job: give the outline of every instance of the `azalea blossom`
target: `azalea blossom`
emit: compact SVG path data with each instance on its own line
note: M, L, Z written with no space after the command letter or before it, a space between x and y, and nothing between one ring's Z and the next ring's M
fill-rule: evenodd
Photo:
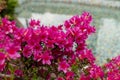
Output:
M53 59L53 58L48 52L44 52L46 53L43 53L41 57L42 61L43 64L47 64L50 65L51 63L51 59Z
M16 59L21 57L19 53L18 54L19 48L19 46L11 45L10 46L9 45L7 49L6 47L7 55L8 57L12 59Z
M26 28L21 28L17 27L15 21L10 21L5 18L2 19L0 25L0 70L1 74L6 74L8 70L12 74L8 74L6 75L11 75L16 78L30 79L30 80L35 78L37 79L39 78L43 80L98 80L96 79L105 80L120 80L120 56L118 56L110 60L109 62L102 66L96 65L95 60L96 60L94 54L93 56L92 50L87 47L87 45L86 41L89 36L90 35L96 31L95 27L91 25L92 19L93 19L90 13L86 12L83 12L82 15L76 15L65 21L64 22L64 23L57 26L51 25L53 26L49 26L41 25L39 20L36 20L32 19L29 24L30 25Z
M5 54L0 52L0 71L4 71L3 70L5 66L5 61L6 57Z
M15 70L14 74L18 77L22 77L23 75L23 71L18 69L16 70Z
M23 50L23 56L29 58L32 54L32 52L31 47L26 45Z
M69 70L67 69L71 66L65 61L63 61L59 63L58 69L59 71L63 71L65 73Z
M74 72L70 71L69 70L66 74L66 80L74 80L74 74L75 76Z

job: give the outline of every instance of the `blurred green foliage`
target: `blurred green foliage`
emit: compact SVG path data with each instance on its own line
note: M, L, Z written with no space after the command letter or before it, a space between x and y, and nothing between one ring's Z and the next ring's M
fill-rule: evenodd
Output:
M0 12L0 17L3 17L8 16L10 20L13 20L14 18L14 11L16 6L18 6L18 0L4 0L6 1L6 5L7 7Z

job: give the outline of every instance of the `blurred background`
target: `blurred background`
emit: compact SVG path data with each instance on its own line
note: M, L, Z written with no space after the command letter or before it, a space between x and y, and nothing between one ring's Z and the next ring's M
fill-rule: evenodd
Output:
M93 20L92 25L94 25L95 26L97 30L96 33L89 37L88 41L87 39L88 46L91 50L92 49L97 59L97 63L98 63L102 64L106 62L106 59L114 57L120 54L120 0L0 0L0 16L3 17L5 16L10 18L11 20L14 19L17 21L17 25L20 27L27 27L28 23L30 19L39 19L41 22L41 24L50 25L56 25L61 24L67 19L74 15L82 15L80 14L84 11L87 11L91 13L93 17Z

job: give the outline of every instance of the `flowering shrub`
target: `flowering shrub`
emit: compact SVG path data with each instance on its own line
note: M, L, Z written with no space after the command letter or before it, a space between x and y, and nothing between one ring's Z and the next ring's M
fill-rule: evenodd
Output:
M120 79L119 68L115 68L120 65L120 61L119 57L116 58L111 61L103 67L101 67L95 64L95 58L93 55L92 50L88 49L87 47L86 40L88 36L95 32L95 28L91 25L92 17L88 12L84 12L81 16L78 15L74 16L70 19L65 21L63 25L55 26L49 26L41 25L39 20L31 20L29 24L28 28L18 28L15 23L14 21L10 21L5 18L2 19L0 27L0 70L1 74L0 75L1 79L6 79L17 80L19 79L32 80L36 79L41 80L104 80L102 79L111 80L118 80Z

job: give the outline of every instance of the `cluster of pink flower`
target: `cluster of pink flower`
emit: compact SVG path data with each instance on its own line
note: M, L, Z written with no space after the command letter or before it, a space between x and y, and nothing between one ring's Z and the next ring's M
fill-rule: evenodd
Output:
M45 26L40 24L40 21L36 20L31 20L29 24L28 28L18 28L15 23L14 21L10 21L5 18L2 19L0 26L0 69L1 73L7 74L8 71L10 75L11 74L14 74L15 77L24 77L22 78L29 77L31 80L35 75L43 79L48 80L54 79L59 80L75 80L73 79L88 80L95 79L95 80L104 78L104 73L101 67L96 65L95 62L95 58L92 53L92 51L87 48L86 40L90 34L95 32L95 30L94 26L91 26L92 17L88 12L84 12L81 16L78 15L74 16L70 19L65 21L63 25L55 26ZM107 65L108 69L110 69L108 72L108 80L111 80L113 77L111 78L112 73L115 76L114 80L119 80L117 79L119 78L115 79L117 74L116 75L113 73L117 72L119 74L118 68L117 71L116 68L111 71L113 72L110 71L112 66L108 66L114 63L112 62L108 64ZM119 59L115 60L112 61L119 61ZM119 65L119 63L115 65Z
M120 78L120 56L118 56L109 61L109 63L107 63L104 65L105 71L107 75L106 78L107 76L107 80L119 80Z

